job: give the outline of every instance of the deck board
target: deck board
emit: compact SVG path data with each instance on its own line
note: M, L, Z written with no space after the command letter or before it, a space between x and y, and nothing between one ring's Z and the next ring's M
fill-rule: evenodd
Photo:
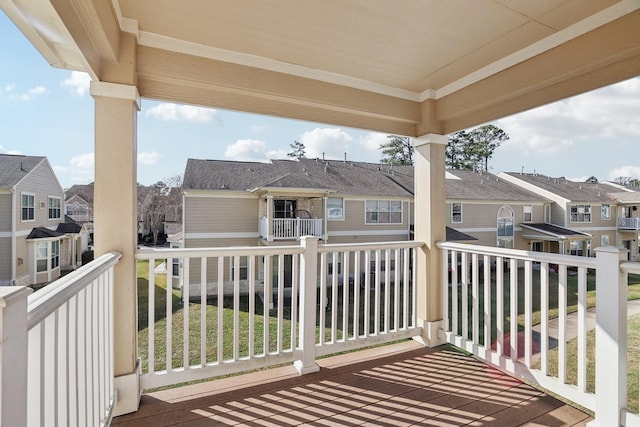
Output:
M467 355L447 345L428 350L411 340L397 344L355 352L318 360L321 371L300 377L292 366L282 367L160 391L143 395L138 412L114 418L112 426L388 426L396 427L421 426L584 426L592 417Z

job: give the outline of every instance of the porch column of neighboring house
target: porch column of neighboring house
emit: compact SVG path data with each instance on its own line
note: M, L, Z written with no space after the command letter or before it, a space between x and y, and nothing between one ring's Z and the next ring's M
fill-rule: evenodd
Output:
M267 207L266 205L267 225L267 241L271 243L274 239L273 224L273 195L267 195L266 197Z
M443 311L442 290L442 251L436 248L436 242L445 240L446 236L445 231L446 222L445 215L445 150L447 142L446 135L428 134L414 140L415 153L414 174L414 195L415 205L414 222L415 240L425 242L424 246L418 249L415 267L417 271L417 311L418 325L423 327L423 335L417 339L430 347L443 343L438 336L438 331L442 326Z
M114 387L119 394L114 416L138 410L140 394L139 385L137 343L136 270L135 252L137 243L137 115L140 108L139 94L136 86L92 81L91 94L95 101L95 174L94 197L94 225L95 257L113 251L121 252L122 257L114 268Z

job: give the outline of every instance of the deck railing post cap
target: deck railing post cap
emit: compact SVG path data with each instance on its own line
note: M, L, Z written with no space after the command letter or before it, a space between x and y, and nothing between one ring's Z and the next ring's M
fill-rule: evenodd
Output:
M595 248L596 255L598 253L626 253L630 251L627 249L614 246L603 246Z

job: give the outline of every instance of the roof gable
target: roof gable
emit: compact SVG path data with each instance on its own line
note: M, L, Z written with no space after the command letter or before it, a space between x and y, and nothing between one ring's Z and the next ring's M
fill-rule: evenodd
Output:
M0 188L13 188L43 162L46 158L42 156L30 156L18 155L0 154Z

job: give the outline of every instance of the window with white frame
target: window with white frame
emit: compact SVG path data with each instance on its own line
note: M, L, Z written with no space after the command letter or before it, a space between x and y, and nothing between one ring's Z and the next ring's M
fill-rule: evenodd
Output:
M238 272L239 276L239 280L248 280L248 256L239 256L239 267ZM235 271L236 267L235 260L236 257L231 257L229 258L231 265L231 280L235 280Z
M35 219L35 195L27 193L22 193L21 199L22 215L21 214L22 221L31 221Z
M570 218L571 222L582 222L584 223L591 222L591 205L572 205L570 208Z
M572 240L574 241L570 241L570 255L581 256L583 255L584 247L584 242L580 240L578 241Z
M344 198L327 198L327 220L344 220Z
M36 249L36 272L47 272L48 268L49 259L48 242L38 242Z
M402 224L402 201L377 200L367 200L365 203L365 224Z
M52 196L48 196L48 218L51 219L60 219L61 217L61 198Z
M463 222L462 209L462 203L452 203L451 206L451 223L461 223Z
M514 210L509 206L501 206L497 213L497 243L498 247L507 248L513 248L514 232Z
M55 269L55 268L59 267L60 261L60 242L61 241L57 240L51 242L51 270Z
M611 219L611 209L609 204L603 204L601 207L601 220L607 220Z
M523 208L523 222L532 222L532 206L530 205L524 205Z

